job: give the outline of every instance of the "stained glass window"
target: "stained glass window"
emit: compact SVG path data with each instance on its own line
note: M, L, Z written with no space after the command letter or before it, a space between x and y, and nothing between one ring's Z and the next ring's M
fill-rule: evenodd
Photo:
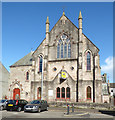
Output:
M61 58L63 58L63 42L61 45Z
M61 57L60 56L60 44L58 44L57 49L57 58Z
M61 91L62 95L61 94L62 98L65 98L65 88L63 86L61 90L63 91Z
M40 68L39 72L42 72L42 64L43 60L41 56L40 58L40 62L39 67L40 65L39 70Z
M64 58L68 57L67 56L67 44L65 42L64 49Z
M66 89L66 98L70 98L70 88L68 86Z
M57 91L57 98L60 98L60 88L58 86Z
M72 57L71 56L71 46L69 42L68 47L68 58Z
M87 70L91 70L91 56L89 51L87 54Z

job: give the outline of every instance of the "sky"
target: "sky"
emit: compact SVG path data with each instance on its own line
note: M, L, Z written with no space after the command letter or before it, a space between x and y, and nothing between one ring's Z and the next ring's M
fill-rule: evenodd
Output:
M13 64L33 50L34 51L39 45L45 37L45 24L47 16L49 16L50 26L50 31L62 15L64 9L66 15L78 28L78 18L80 10L81 10L82 15L83 19L83 32L100 50L99 55L100 53L100 58L101 74L106 73L107 73L110 82L113 82L113 3L111 2L59 2L3 2L2 5L2 56L1 60L4 66L10 71L10 70L9 66Z

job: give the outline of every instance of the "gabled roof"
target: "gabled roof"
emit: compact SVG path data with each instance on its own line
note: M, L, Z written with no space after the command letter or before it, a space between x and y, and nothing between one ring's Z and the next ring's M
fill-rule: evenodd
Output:
M68 21L69 19L69 22L72 23L73 25L77 30L78 29L80 28L76 28L78 27L74 24L73 23L74 22L71 22L71 20L64 14L66 13L64 13L57 22L50 31L51 32L56 26L62 17L65 16ZM99 48L94 44L93 44L94 43L90 40L89 39L83 32L82 34L91 42L98 50L99 52ZM33 53L33 54L37 51L39 47L43 42L46 38L46 36L44 39L37 48Z
M0 60L0 70L2 70L4 72L10 73L9 72L6 68L2 63Z
M9 67L23 66L31 66L32 64L32 55L33 51L31 51L31 52L22 58L18 61Z
M73 27L76 27L78 29L75 24L73 24L68 17L64 14L63 14L54 26L51 30L50 32L54 29L62 17L65 16L68 21L69 19L70 23L71 23L75 26Z

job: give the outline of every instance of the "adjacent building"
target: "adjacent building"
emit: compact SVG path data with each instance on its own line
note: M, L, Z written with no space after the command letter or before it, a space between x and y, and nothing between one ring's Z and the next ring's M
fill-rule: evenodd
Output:
M110 83L109 85L110 97L110 103L115 106L115 83Z
M49 23L49 18L47 16L46 25L46 36L45 38L35 51L30 52L30 53L12 65L10 66L10 70L9 93L9 98L12 99L16 99L20 98L30 100L37 99L41 99L41 98L46 100L49 102L55 101L59 101L82 102L92 102L101 103L102 99L102 81L101 74L100 61L99 50L97 46L93 44L91 40L82 32L82 18L81 11L80 11L78 19L79 27L75 26L65 14L64 12L58 21L51 30L52 31L49 31L50 21Z
M0 61L0 99L7 99L8 97L8 86L9 88L8 83L10 74L8 70L4 67L4 66Z

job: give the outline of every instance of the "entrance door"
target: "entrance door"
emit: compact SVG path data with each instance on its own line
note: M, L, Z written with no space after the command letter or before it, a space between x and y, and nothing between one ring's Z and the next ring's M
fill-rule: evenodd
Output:
M39 87L37 91L37 99L41 99L41 87Z
M19 88L15 88L13 91L13 99L16 100L16 99L20 99L20 89Z

